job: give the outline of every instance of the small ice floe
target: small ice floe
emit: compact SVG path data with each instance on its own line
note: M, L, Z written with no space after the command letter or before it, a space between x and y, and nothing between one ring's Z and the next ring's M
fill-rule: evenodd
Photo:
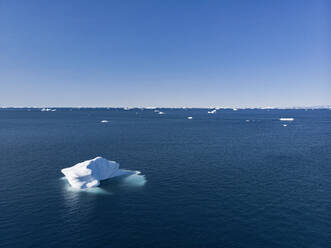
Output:
M216 109L212 109L214 110L208 111L208 114L215 114L217 110Z
M191 117L187 117L187 119L192 120L194 118L190 116Z
M48 108L42 108L41 110L42 112L46 112L53 111L52 109Z
M110 121L106 120L102 120L101 123L108 123Z
M287 127L287 124L283 124L284 127Z
M119 163L114 161L110 161L101 157L96 157L96 158L79 163L71 167L65 168L61 170L72 187L78 189L85 189L95 187L100 184L100 180L104 180L115 177L125 175L131 175L137 173L132 171L119 169Z
M280 121L293 121L295 119L293 118L280 118Z
M42 108L41 111L44 112L55 112L56 110L57 109L46 108Z
M158 114L161 115L166 114L164 112L160 111L159 110Z
M251 121L247 119L247 120L244 121L249 122Z
M237 108L233 108L233 111L237 111L238 109Z

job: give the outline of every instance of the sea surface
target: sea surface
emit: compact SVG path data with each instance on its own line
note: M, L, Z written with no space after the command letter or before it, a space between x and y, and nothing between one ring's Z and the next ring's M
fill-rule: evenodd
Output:
M240 110L222 109L213 114L207 114L208 109L161 109L165 114L161 115L150 109L72 109L67 108L43 112L38 109L0 109L0 248L31 247L108 247L113 248L146 247L213 247L324 248L331 247L331 109L311 110ZM97 156L120 162L121 168L140 171L142 174L102 181L100 187L90 190L73 190L59 170ZM279 118L295 118L290 122L281 122ZM106 119L109 123L100 123Z

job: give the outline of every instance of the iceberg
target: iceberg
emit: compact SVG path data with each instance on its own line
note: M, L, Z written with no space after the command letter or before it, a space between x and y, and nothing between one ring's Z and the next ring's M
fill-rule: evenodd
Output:
M188 117L186 118L190 120L194 118L190 116L191 117Z
M96 157L96 158L79 163L71 167L65 168L60 171L65 175L65 176L72 187L78 189L83 189L95 187L99 185L101 180L103 180L123 175L127 175L132 174L132 171L119 169L119 163L114 161L110 161L104 158L100 157Z
M110 121L106 120L102 120L101 123L108 123Z
M52 109L48 108L42 108L41 111L43 112L47 111L45 112L52 111Z
M280 121L293 121L295 119L293 118L280 118Z
M214 110L208 111L208 114L215 114L217 110L215 108Z
M47 108L43 108L39 111L46 112L50 112L48 111L54 112L57 110L55 109Z

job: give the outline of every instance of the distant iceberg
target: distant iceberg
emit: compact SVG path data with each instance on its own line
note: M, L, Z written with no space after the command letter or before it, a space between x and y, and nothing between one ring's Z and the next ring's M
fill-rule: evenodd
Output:
M293 121L295 119L293 118L280 118L280 121Z
M161 115L166 114L164 112L160 111L157 113Z
M188 117L186 118L190 120L194 118L190 116L191 117Z
M60 171L65 175L65 176L72 187L78 189L83 189L95 187L99 185L101 180L103 180L123 175L128 175L132 174L132 171L119 169L119 163L114 161L110 161L101 157L96 157L96 158L79 163L71 167L65 168Z
M101 123L108 123L110 121L106 120L102 120Z
M257 109L267 110L274 109L275 109L275 107L267 106L265 107L261 107Z
M208 111L208 114L215 114L217 110L215 108L214 110Z
M52 111L52 112L56 111L56 109L46 108L42 108L41 111L43 112L47 112Z

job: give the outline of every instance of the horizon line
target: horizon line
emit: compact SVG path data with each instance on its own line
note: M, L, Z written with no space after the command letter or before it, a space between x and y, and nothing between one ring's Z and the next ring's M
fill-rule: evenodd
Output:
M85 106L31 106L0 106L0 109L50 109L48 108L56 109L54 108L61 109L122 109L126 110L135 109L218 109L216 110L225 109L235 109L239 110L248 109L263 109L267 110L276 109L331 109L331 104L325 105L302 106L289 106L285 107L269 106L250 106L246 107L226 106L221 106L199 107L191 107L179 106L173 107L141 106Z

